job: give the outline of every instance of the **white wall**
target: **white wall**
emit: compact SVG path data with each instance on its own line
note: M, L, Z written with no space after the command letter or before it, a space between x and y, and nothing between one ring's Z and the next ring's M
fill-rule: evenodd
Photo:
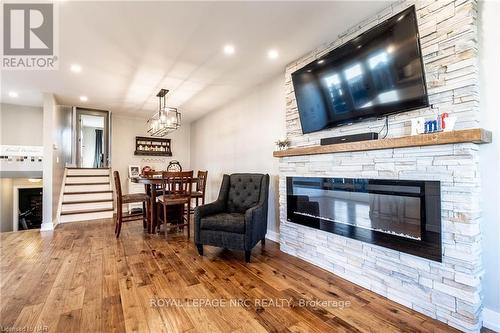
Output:
M158 170L165 170L170 160L178 160L185 171L190 169L190 156L189 152L190 146L190 125L181 126L178 130L165 137L171 139L173 157L139 156L134 156L135 146L135 136L148 136L146 130L146 124L147 118L131 117L113 114L112 118L111 140L112 145L111 152L111 169L119 171L122 185L122 191L126 194L128 190L127 186L128 166L131 165L150 166Z
M0 106L0 144L5 145L17 145L34 146L42 144L43 136L43 126L42 128L43 110L41 107L35 107L19 105L7 104L2 103Z
M70 107L59 106L55 106L52 131L53 135L53 145L52 182L52 218L54 225L58 223L58 208L66 163L70 163L71 159L71 151L69 151L71 145L72 111Z
M43 97L44 101L43 110L43 144L44 148L43 163L43 177L45 180L45 185L43 189L43 197L42 201L43 211L43 217L42 230L50 230L54 227L52 221L52 191L53 187L52 182L52 172L54 152L53 144L54 146L53 133L53 124L55 116L56 104L54 96L46 93Z
M13 208L12 210L13 200L12 192L13 184L13 179L9 178L0 178L0 232L12 231L12 214Z
M65 164L71 162L71 121L72 113L70 107L58 106L54 95L48 93L44 93L43 118L43 144L44 148L43 165L43 177L44 181L43 192L43 219L42 230L51 230L57 223L57 211L65 167Z
M257 87L244 96L218 110L212 112L191 124L191 163L194 170L208 170L207 201L211 202L217 198L223 174L227 174L239 172L249 172L268 173L271 177L269 206L268 229L277 232L279 223L278 212L278 160L272 157L272 153L275 149L275 141L285 135L285 96L283 74Z
M493 132L493 140L492 144L481 146L481 174L483 191L482 198L483 219L482 223L483 245L483 258L485 273L483 285L485 310L484 315L485 325L500 331L500 262L499 258L500 252L500 196L498 191L500 187L500 177L499 173L500 161L500 104L498 98L500 90L500 81L499 77L500 69L500 32L497 21L500 16L500 3L492 1L480 1L480 50L481 126ZM491 326L495 316L497 318L496 327Z

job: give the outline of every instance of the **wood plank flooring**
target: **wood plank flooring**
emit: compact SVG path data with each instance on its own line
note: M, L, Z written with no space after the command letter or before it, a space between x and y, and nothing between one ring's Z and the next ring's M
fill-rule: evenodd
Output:
M141 222L124 224L119 241L114 238L112 220L99 220L85 223L69 223L58 226L54 232L27 231L1 234L0 285L0 324L1 328L41 328L48 332L302 332L457 332L448 326L386 299L310 264L279 251L279 245L268 240L263 248L260 244L252 251L252 263L246 264L242 253L211 247L205 247L205 257L198 256L193 243L180 235L149 235L143 232Z

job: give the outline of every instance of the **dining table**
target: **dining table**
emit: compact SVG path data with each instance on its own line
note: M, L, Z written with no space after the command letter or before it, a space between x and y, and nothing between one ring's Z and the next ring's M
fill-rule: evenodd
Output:
M130 177L131 182L145 185L145 189L150 199L150 211L148 215L148 225L147 229L148 233L154 233L158 224L158 219L157 212L156 201L158 194L157 188L162 185L163 181L161 175L155 176L150 176L146 177L141 175L134 177ZM199 181L197 177L192 177L192 183L195 184Z

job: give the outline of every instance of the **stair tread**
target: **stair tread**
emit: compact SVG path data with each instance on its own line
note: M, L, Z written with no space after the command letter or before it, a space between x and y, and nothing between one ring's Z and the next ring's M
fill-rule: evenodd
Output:
M62 194L67 195L74 195L89 194L106 193L113 193L113 191L111 190L106 190L102 191L90 191L72 192L65 192Z
M97 182L93 183L67 183L64 185L68 186L83 185L108 185L111 183L109 182Z
M111 169L107 167L105 168L88 168L72 167L66 167L66 169L77 170L108 170Z
M109 177L109 173L108 175L66 175L67 178L78 177Z
M113 199L99 199L97 200L90 200L84 201L86 200L78 201L74 201L64 202L62 203L63 205L68 204L77 204L94 203L109 202L113 202Z
M69 215L82 214L95 213L113 211L114 209L112 208L101 208L103 209L85 210L71 211L65 212L61 212L61 215Z

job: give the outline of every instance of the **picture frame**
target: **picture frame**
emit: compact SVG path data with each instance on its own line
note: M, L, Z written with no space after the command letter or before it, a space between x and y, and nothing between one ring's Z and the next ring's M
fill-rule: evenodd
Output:
M140 173L141 173L141 169L139 165L130 165L129 164L128 169L129 178L134 178L139 177Z

